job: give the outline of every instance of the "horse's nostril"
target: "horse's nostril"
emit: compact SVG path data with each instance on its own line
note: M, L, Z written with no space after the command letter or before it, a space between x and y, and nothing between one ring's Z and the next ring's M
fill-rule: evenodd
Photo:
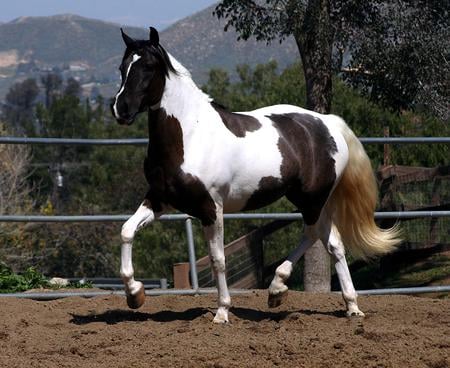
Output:
M110 108L113 116L117 119L127 119L130 117L130 113L128 111L128 105L126 102L122 101L119 102L116 97L116 99L114 99L110 105Z

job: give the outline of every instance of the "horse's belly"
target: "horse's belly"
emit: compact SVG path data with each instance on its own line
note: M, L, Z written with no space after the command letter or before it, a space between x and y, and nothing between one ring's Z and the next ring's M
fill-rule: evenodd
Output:
M264 207L272 203L282 197L286 192L286 187L279 178L276 178L271 176L267 176L260 179L257 186L249 190L242 189L236 190L231 189L229 195L225 198L223 203L224 207L224 212L228 213L233 212L252 210Z

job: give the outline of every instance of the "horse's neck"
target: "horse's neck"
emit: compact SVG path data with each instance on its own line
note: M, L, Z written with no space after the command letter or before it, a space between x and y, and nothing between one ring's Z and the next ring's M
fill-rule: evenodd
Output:
M170 56L172 63L177 71L177 75L171 72L166 80L166 84L160 105L160 107L164 109L166 114L175 118L180 122L183 132L187 133L194 129L198 122L200 116L205 109L211 109L210 98L196 86L189 73L177 60Z
M210 102L210 98L199 89L192 80L188 71L171 56L172 63L177 73L169 72L169 76L166 80L164 92L158 108L149 110L149 148L148 153L154 160L164 162L164 165L175 165L174 160L179 161L180 152L182 152L185 145L189 142L192 135L197 129L201 129L199 122L201 121L205 111L212 108Z

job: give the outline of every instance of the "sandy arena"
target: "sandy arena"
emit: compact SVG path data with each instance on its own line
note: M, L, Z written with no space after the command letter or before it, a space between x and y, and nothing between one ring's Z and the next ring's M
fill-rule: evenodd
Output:
M437 299L402 296L376 296L359 298L361 308L366 314L365 318L348 319L345 315L343 301L339 295L314 295L297 292L290 292L287 302L276 309L266 308L267 291L255 291L249 295L234 296L229 325L216 325L212 323L216 304L216 296L168 296L148 297L141 310L133 311L127 308L124 298L116 296L99 297L91 299L71 298L43 302L5 298L0 298L0 368L37 367L53 368L68 367L224 367L308 367L336 368L340 367L377 368L387 367L440 368L450 367L450 299Z

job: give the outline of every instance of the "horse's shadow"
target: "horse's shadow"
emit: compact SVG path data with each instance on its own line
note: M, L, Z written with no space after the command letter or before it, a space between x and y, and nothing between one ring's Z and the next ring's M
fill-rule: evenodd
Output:
M274 312L268 311L264 311L253 309L236 307L230 308L230 312L240 319L249 321L258 322L265 320L271 320L277 322L279 322L286 319L290 319L291 316L299 314L308 316L315 315L321 315L330 316L338 318L346 317L345 311L337 310L339 311L328 311L302 310L278 311Z
M87 315L71 314L72 318L69 322L78 325L84 325L92 323L97 323L99 322L111 325L125 322L142 321L140 322L149 321L161 322L180 321L191 321L197 318L212 312L208 309L204 308L193 308L183 311L162 311L155 313L138 312L130 310L119 310L121 309L111 310L97 314L92 313Z
M104 323L110 325L126 322L142 322L149 321L162 322L185 321L191 321L203 316L210 315L212 320L214 313L212 309L204 308L198 308L188 309L184 311L173 311L167 310L154 313L148 313L129 310L109 310L105 312L97 314L92 313L87 315L71 314L72 318L69 322L77 325L86 325L92 323ZM255 309L235 307L231 307L230 312L239 319L255 322L260 322L266 320L278 322L289 319L292 314L313 315L325 315L340 318L345 317L345 311L332 311L326 312L309 310L281 311L263 311Z

